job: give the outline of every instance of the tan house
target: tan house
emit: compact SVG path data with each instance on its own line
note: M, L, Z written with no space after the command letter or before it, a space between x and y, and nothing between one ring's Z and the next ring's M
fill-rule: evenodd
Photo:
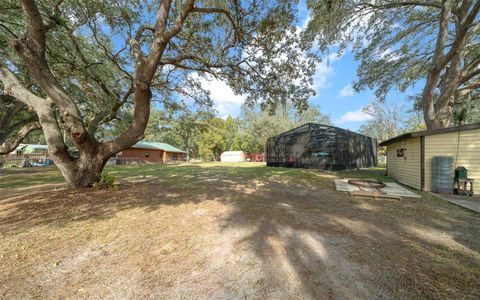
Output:
M156 163L163 163L175 161L180 161L185 160L185 152L175 147L165 143L140 141L134 145L128 148L117 154L117 158L122 159L128 159L141 161L145 162Z
M402 183L420 190L432 191L432 157L437 156L452 156L454 164L453 169L459 166L465 167L468 171L468 177L480 182L480 123L465 125L453 127L429 130L404 134L385 141L378 145L387 147L387 174Z

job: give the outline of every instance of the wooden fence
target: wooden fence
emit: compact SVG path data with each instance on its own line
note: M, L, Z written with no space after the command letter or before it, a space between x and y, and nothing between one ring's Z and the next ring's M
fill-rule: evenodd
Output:
M0 156L0 166L9 166L26 167L30 167L39 164L43 164L46 162L51 162L50 164L54 164L52 163L48 155L44 154L27 154L19 156ZM108 160L107 165L141 165L151 163L146 160L137 158L117 158L113 157ZM183 162L179 160L171 163L178 163Z
M146 163L146 161L142 159L136 158L117 158L113 157L108 160L107 165L142 165Z
M256 162L264 162L265 160L265 153L250 153L245 155L247 161Z

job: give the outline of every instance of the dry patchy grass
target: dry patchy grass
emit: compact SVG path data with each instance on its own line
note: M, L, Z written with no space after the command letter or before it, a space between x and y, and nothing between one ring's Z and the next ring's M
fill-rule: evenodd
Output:
M426 298L480 298L480 268L479 215L424 195L424 199L405 199L401 201L383 201L350 197L334 190L332 181L338 174L295 169L267 168L260 164L198 164L200 165L123 167L110 169L123 183L115 190L49 191L26 195L8 196L8 188L0 190L0 298L102 298L209 299L228 298L257 299ZM48 176L58 176L52 168ZM17 182L16 189L26 187ZM35 171L29 176L39 176Z

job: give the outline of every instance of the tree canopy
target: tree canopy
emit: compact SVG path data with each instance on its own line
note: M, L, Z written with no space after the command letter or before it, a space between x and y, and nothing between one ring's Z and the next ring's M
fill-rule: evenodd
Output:
M406 108L406 103L400 105L398 100L386 103L376 100L362 110L372 117L363 124L362 124L359 131L363 134L375 138L380 142L408 132L418 131L426 128L422 120L421 115L416 111L411 111Z
M331 125L330 117L322 113L318 106L310 106L300 113L292 104L287 104L285 110L277 111L274 115L257 107L252 108L247 105L243 106L241 114L235 118L229 116L225 119L216 117L213 110L200 110L183 106L175 110L168 111L156 109L152 110L150 119L145 134L145 139L149 141L159 141L168 143L185 150L190 158L201 158L208 161L213 160L218 160L224 151L243 151L247 153L261 153L265 151L267 139L272 136L310 122Z
M369 1L343 0L326 1L322 0L309 0L308 5L312 14L306 35L306 39L310 44L317 40L321 50L326 51L333 48L341 52L350 47L360 64L357 70L358 78L354 85L355 90L370 88L375 89L377 98L384 100L391 91L405 92L409 87L423 86L418 98L427 128L447 127L455 123L455 114L462 114L465 120L470 119L469 109L480 101L479 89L480 85L480 20L479 16L480 2L468 0L430 0L426 1L382 0Z
M145 132L145 139L149 141L159 141L174 145L186 151L187 161L192 157L199 157L199 139L203 133L209 129L209 124L214 116L214 112L210 110L199 110L193 111L189 108L184 106L176 110L153 110L150 117L149 123Z
M265 151L267 139L283 132L310 122L331 125L331 121L329 116L322 113L318 106L310 105L305 111L300 112L290 105L286 105L286 114L279 112L272 115L265 111L261 111L253 109L249 109L245 107L238 121L239 129L234 141L233 146L234 150L241 150L248 153L260 153Z

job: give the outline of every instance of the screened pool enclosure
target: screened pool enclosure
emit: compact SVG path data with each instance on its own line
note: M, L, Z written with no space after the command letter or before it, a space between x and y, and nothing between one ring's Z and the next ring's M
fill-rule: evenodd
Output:
M276 167L310 168L328 170L343 170L370 167L377 165L377 143L376 139L360 134L336 127L319 124L309 123L301 126L268 139L266 147L266 156L267 166Z

